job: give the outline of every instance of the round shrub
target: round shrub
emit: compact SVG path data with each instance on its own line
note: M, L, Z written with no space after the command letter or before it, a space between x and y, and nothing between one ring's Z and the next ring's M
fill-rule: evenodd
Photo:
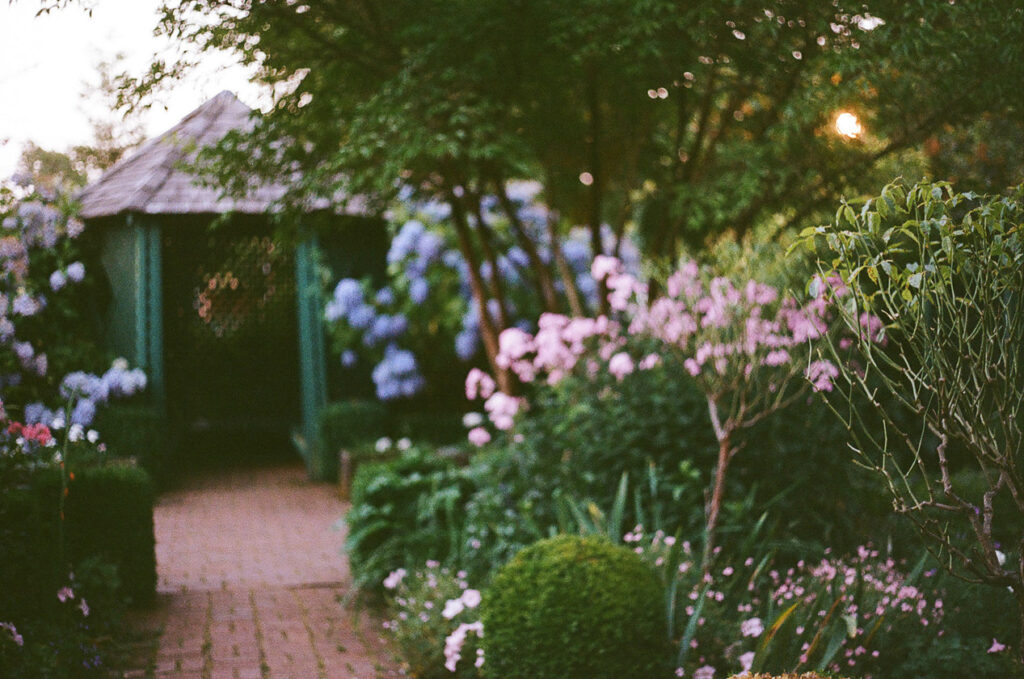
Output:
M543 540L519 552L512 561L499 570L483 603L485 675L497 679L622 679L667 676L668 647L663 588L653 571L633 552L596 537L560 536Z

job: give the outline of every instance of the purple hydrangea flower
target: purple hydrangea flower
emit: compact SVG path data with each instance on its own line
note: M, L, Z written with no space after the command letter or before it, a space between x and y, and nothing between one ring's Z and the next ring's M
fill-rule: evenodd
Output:
M67 266L67 276L72 282L79 283L84 279L85 273L85 266L80 262L74 262Z

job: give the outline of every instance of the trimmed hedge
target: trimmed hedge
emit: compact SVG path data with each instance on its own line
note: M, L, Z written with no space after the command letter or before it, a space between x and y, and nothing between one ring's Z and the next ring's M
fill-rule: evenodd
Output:
M485 654L484 674L495 679L613 679L667 676L670 651L664 609L664 589L654 571L628 548L614 545L601 538L563 535L541 541L519 552L514 559L498 571L480 610L485 631L482 642Z
M329 403L320 412L318 424L319 434L318 449L312 453L316 459L310 461L310 471L313 478L319 480L335 480L338 475L338 457L339 451L346 448L350 449L382 436L388 431L388 414L384 405L375 401L366 401L354 400Z
M166 418L158 409L152 406L133 404L112 404L100 409L94 427L100 432L103 443L107 446L108 453L118 457L135 459L139 465L147 471L158 485L165 486L172 471L168 458L171 448L169 441L170 434Z
M89 559L99 558L116 566L124 595L134 603L145 604L154 600L157 579L153 522L154 487L151 478L144 470L126 464L73 470L66 500L64 530L67 561L74 567ZM59 501L61 489L60 471L48 469L33 474L29 485L9 489L0 496L0 607L0 619L11 619L36 608L51 599L67 578L59 551ZM4 618L9 609L14 615Z

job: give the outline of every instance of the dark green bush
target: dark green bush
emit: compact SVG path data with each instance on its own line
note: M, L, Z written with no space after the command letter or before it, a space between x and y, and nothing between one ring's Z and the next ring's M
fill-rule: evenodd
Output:
M315 458L310 465L312 478L323 480L337 479L339 451L346 448L351 449L365 444L385 434L388 430L388 414L384 405L377 401L361 400L330 402L321 411L319 418L319 436L318 449L313 453Z
M44 602L50 602L68 574L59 554L59 520L57 508L57 496L52 492L41 492L37 484L4 488L0 495L0 621L21 620L38 611Z
M356 584L367 589L379 589L384 578L393 570L434 559L444 562L458 555L462 542L460 513L472 488L450 461L433 453L413 447L393 461L360 465L356 474L352 490L352 505L345 519L349 533L345 545Z
M542 541L522 551L498 572L482 606L486 676L498 679L596 679L653 678L667 675L668 646L662 586L653 571L633 552L598 538L560 536Z
M94 426L100 433L102 442L107 446L108 453L118 457L135 459L139 465L147 471L158 485L165 485L174 469L169 465L168 455L171 449L169 441L169 431L166 419L158 409L152 406L133 404L112 404L100 409Z
M74 564L90 557L100 557L115 565L125 594L135 603L149 603L154 599L157 580L153 512L155 495L152 480L145 470L126 465L116 465L81 470L70 483L66 505L68 554Z
M125 596L135 603L148 603L154 598L156 583L155 543L153 523L154 488L150 477L144 470L124 464L72 469L65 506L64 536L67 560L73 567L87 559L97 557L115 565ZM54 564L56 578L62 578L57 536L59 528L58 511L61 482L59 470L47 469L36 473L29 490L5 494L5 498L27 493L29 497L14 500L18 505L15 509L27 518L15 537L14 550L0 552L0 569L18 570L21 566L8 564L8 555L21 551L38 554L40 560L28 562L32 568ZM47 583L42 593L49 598L52 584Z

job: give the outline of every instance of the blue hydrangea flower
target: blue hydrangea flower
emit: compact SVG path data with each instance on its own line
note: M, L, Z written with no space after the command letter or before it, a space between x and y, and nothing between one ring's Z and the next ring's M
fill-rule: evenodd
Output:
M46 408L44 404L39 402L28 403L24 408L23 416L25 424L34 424L43 423L49 425L56 417L56 413L50 409Z
M79 283L84 279L85 273L85 266L80 262L74 262L67 266L67 276L72 282Z
M62 381L59 390L60 395L65 399L82 398L102 403L107 401L109 394L107 383L100 377L80 371L76 371L66 375Z
M92 400L86 399L80 399L72 411L71 418L71 423L86 426L91 425L96 415L96 405Z
M364 330L368 329L374 321L376 315L373 307L363 304L349 311L347 317L348 321L351 326L357 329Z
M382 306L390 306L394 304L395 300L394 293L390 287L386 286L376 292L374 300L376 304Z
M59 270L52 272L49 278L49 284L51 288L55 292L63 288L67 281L67 278L64 273Z
M412 302L418 305L423 304L427 299L430 287L428 281L423 278L417 278L410 281L409 286L409 295Z
M346 368L350 368L356 364L358 360L358 357L356 353L350 349L345 349L342 353L340 358L342 366Z

